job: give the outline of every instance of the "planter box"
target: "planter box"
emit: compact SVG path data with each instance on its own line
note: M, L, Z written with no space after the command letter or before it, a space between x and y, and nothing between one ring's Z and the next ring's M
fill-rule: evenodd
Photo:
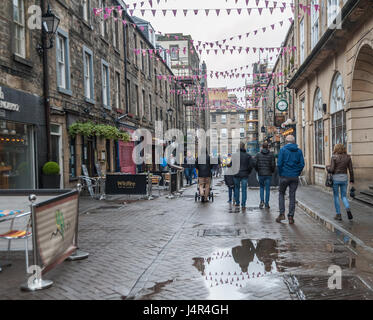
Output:
M60 189L60 180L61 176L59 175L42 175L42 188L47 189Z

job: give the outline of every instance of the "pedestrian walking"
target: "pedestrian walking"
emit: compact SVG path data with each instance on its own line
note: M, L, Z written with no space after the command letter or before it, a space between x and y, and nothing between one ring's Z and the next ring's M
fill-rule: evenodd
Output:
M266 208L270 208L269 204L270 196L270 191L272 176L275 171L276 167L276 162L273 153L269 151L269 146L267 142L264 142L262 146L262 150L256 155L255 160L255 168L258 174L259 179L260 191L260 201L259 208L261 209Z
M234 183L235 189L234 187L235 206L238 207L241 205L243 211L247 210L246 209L247 192L248 178L252 170L253 166L253 162L252 158L246 151L245 143L241 142L239 151L233 155L232 160L232 166L238 160L240 164L238 173L234 175ZM240 188L242 191L242 197L240 203Z
M190 152L188 152L187 155L184 160L184 164L183 166L185 170L184 171L187 184L192 185L193 181L193 171L195 164L195 160L193 156L192 156Z
M228 168L224 168L225 173L224 174L224 181L226 185L228 188L228 192L229 198L228 203L230 203L231 205L232 201L234 192L234 180L233 175L226 174L229 172Z
M299 181L299 177L304 167L304 159L302 151L295 142L295 137L292 135L288 135L286 138L286 145L280 150L278 158L278 170L280 178L279 195L279 205L280 213L275 222L280 222L285 219L285 196L286 190L289 186L289 211L288 216L289 224L294 224L294 219L296 196L296 192L298 185Z
M352 161L350 155L348 155L345 146L342 144L337 144L334 148L333 154L331 160L331 165L327 167L327 171L332 174L333 180L333 191L334 201L336 212L335 219L341 221L342 219L340 204L340 195L347 213L349 221L353 219L351 211L349 202L346 195L348 186L348 179L347 170L349 171L350 177L349 181L352 186L354 183L354 175Z
M210 188L212 175L212 168L210 158L206 151L205 155L205 159L201 158L197 158L196 161L196 168L198 171L198 186L202 202L208 201L208 197L210 192Z

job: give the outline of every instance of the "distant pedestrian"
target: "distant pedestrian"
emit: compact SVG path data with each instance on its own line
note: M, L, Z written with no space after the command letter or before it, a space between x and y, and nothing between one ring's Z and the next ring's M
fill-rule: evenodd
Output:
M201 198L201 202L206 202L208 201L208 197L210 193L211 180L212 176L212 169L210 157L206 152L204 157L196 159L196 167L198 171L198 185L200 193Z
M229 172L228 168L224 168L224 179L225 183L228 188L228 192L229 198L228 203L230 203L231 205L232 201L234 192L234 180L233 175L226 174ZM228 165L230 165L231 160L231 156L229 153L228 157L230 157L227 159L230 159Z
M342 144L337 144L334 148L333 155L331 159L331 165L327 167L329 173L333 174L333 191L334 201L336 212L335 220L342 220L341 210L340 205L340 199L339 195L341 195L341 198L347 212L348 218L350 220L354 219L353 218L351 211L349 202L346 195L347 194L348 180L347 169L349 172L350 176L349 180L352 186L354 183L354 175L352 162L351 158L347 153L345 146Z
M270 208L269 204L270 196L270 189L272 178L273 173L275 172L276 166L276 162L273 153L269 151L269 147L267 142L264 142L262 146L262 150L256 155L255 160L255 168L258 174L260 187L260 202L259 209L266 208ZM265 197L263 196L265 192Z
M246 151L245 143L241 142L239 151L233 155L232 160L232 167L237 160L240 164L239 167L239 172L234 175L234 183L235 187L234 191L235 203L235 207L239 207L241 202L242 211L245 211L246 209L247 192L248 178L252 170L253 166L253 162L251 157ZM242 191L242 198L240 203L240 188Z
M184 164L183 166L185 170L184 171L187 184L192 185L193 179L193 170L195 166L195 160L193 156L192 156L190 152L188 152L187 155L184 160Z
M280 214L276 221L280 222L285 219L285 196L286 190L289 186L289 211L288 216L289 224L294 224L294 219L296 196L296 192L298 185L299 181L299 177L305 165L302 151L295 142L295 137L289 134L286 138L286 144L280 151L278 158L278 170L280 178L279 195L279 204Z

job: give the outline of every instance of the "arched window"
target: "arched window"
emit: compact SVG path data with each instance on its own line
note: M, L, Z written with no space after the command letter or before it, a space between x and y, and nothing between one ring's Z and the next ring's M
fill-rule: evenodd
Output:
M344 110L345 102L345 94L342 77L340 73L337 73L334 78L332 83L331 92L330 108L331 118L331 128L332 146L332 150L336 144L346 144L347 139L346 128L346 115Z
M323 117L322 104L323 106L321 90L317 88L314 99L314 114L313 118L314 122L315 138L315 164L323 165L324 163L324 126Z

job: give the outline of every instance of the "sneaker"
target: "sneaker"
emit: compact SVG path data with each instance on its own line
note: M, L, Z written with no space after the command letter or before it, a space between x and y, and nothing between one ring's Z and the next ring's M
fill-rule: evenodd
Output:
M232 203L232 201L230 200L228 200L227 203Z
M264 202L260 202L259 208L262 209L264 208Z
M270 208L269 204L265 204L265 208L268 209Z
M289 223L290 224L294 224L294 218L291 216L288 217Z
M244 206L241 207L241 208L244 213L246 211L246 207Z
M284 214L280 214L278 217L277 219L276 217L276 222L281 223L281 221L286 220L285 215Z
M348 219L351 220L353 219L353 217L350 209L347 209L347 211Z
M336 216L334 218L335 220L342 221L342 217L341 214L336 214Z

